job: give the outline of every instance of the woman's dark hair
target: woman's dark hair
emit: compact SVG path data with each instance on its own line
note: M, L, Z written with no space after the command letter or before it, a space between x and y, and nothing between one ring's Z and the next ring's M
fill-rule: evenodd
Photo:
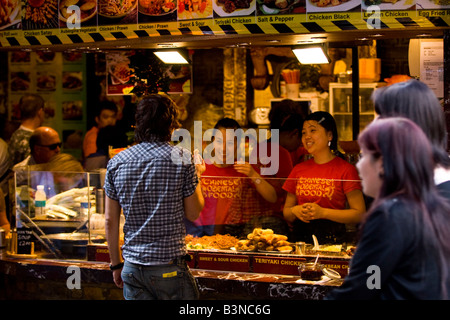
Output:
M336 123L333 117L330 113L323 111L318 111L313 113L312 113L305 118L305 122L311 120L316 121L323 127L324 127L327 132L331 132L332 134L332 138L330 146L331 151L337 151L338 149L338 135Z
M419 126L407 118L395 117L391 118L374 120L360 135L358 141L361 148L375 159L382 158L383 162L383 181L379 195L374 201L366 217L370 216L371 212L383 208L382 203L389 199L396 197L403 198L412 218L419 222L421 237L424 241L423 246L433 244L437 251L441 263L440 265L443 278L447 280L448 272L445 262L446 256L450 255L450 203L439 194L433 179L434 164L431 144L426 136Z
M305 110L305 108L297 102L289 99L284 99L278 103L274 104L271 109L269 113L270 129L278 129L282 132L285 131L291 131L297 129L301 132L302 130L304 118L308 114L308 110Z
M218 129L222 128L227 129L237 129L241 128L241 127L237 121L231 118L225 117L221 119L215 124L214 129Z
M392 85L375 90L372 97L376 113L382 118L393 117L405 117L416 123L425 133L432 145L434 159L436 163L447 168L450 168L450 158L446 151L447 147L447 133L444 113L438 99L432 90L425 84L418 80L412 79L407 81L396 83Z
M181 126L177 119L178 113L175 103L168 97L158 94L151 94L153 95L146 96L138 103L135 116L136 123L135 138L137 142L149 142L157 140L162 141L170 141L173 130L180 128Z

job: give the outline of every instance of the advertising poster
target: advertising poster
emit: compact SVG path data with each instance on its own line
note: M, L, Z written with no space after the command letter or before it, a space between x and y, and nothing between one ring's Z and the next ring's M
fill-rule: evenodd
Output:
M132 95L131 91L135 86L129 82L130 78L134 76L133 70L130 65L130 57L136 52L132 51L115 51L106 53L107 85L107 95ZM169 78L169 89L167 93L177 94L186 93L192 93L192 64L166 64L161 72L165 76ZM192 54L188 57L192 62ZM154 55L150 50L147 54ZM148 57L151 58L157 59L156 57Z
M133 71L130 67L130 55L135 53L132 51L116 51L112 52L108 52L106 55L107 84L107 95L128 95L134 86L131 84L127 84L127 83L133 75Z

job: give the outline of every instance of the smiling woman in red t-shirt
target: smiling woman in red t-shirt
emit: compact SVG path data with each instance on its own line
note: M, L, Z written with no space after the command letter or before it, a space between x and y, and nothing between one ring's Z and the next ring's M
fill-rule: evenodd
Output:
M335 121L329 113L319 111L308 116L304 123L302 133L302 144L314 158L295 166L283 187L288 192L283 212L285 219L293 224L293 240L311 241L311 234L316 235L323 242L341 242L345 238L345 223L358 223L366 209L360 181L356 168L352 165L334 154L331 150L337 150L337 133Z

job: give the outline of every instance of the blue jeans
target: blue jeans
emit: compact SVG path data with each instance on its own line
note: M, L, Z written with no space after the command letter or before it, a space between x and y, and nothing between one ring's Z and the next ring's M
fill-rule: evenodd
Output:
M199 293L197 285L185 261L172 264L149 266L135 264L125 261L121 274L123 282L123 292L125 300L193 300L199 298Z

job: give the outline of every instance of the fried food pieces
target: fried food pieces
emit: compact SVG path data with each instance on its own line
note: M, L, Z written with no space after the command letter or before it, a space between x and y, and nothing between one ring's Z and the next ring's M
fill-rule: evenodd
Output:
M269 229L255 228L252 233L247 235L247 239L243 240L239 240L236 245L236 249L240 251L284 251L292 251L293 249L289 242L287 240L287 236L282 235L278 234L274 234L273 230Z

